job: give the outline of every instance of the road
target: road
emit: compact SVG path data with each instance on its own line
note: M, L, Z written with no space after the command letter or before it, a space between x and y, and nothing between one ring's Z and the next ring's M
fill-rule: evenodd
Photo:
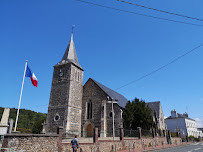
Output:
M194 143L192 144L183 146L171 148L160 150L156 150L156 152L203 152L203 143Z

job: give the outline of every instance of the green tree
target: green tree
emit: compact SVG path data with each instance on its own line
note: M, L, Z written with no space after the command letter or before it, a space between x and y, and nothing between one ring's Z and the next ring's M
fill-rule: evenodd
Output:
M145 101L141 99L135 98L132 102L128 101L126 104L125 109L123 110L124 128L126 129L135 130L138 128L136 127L141 127L143 129L148 129L152 128L153 124L153 120L152 113L151 109L147 106L146 107Z
M47 115L44 113L37 112L29 110L24 109L20 109L19 117L18 122L17 130L21 131L21 133L29 133L33 132L31 131L33 127L34 124L41 120L45 120ZM10 118L14 120L14 123L16 118L17 109L13 108L11 108L10 111L9 120ZM0 117L1 119L4 109L3 107L0 107Z
M44 125L42 125L45 120L46 119L40 119L42 120L37 120L34 124L32 129L32 133L36 134L40 134L42 132L43 126Z

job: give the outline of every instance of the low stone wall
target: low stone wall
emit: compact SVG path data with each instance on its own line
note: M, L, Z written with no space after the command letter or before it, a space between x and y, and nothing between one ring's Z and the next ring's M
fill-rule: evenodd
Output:
M80 143L80 138L79 140L80 150L78 151L85 152L95 151L98 152L114 152L115 150L115 145L117 150L117 151L122 150L129 150L129 146L132 149L141 149L157 147L168 145L165 137L154 137L156 138L148 137L144 137L140 139L136 138L124 138L124 140L123 141L117 140L114 141L110 140L99 140L99 142L97 143ZM72 152L71 144L66 142L67 143L62 142L62 151L67 152ZM181 138L172 138L172 142L173 144L177 143L177 145L180 145L182 143Z
M41 135L35 134L8 134L10 135L5 135L4 138L2 146L2 148L13 148L11 149L15 151L19 151L23 152L25 151L34 152L40 151L47 152L57 152L58 150L58 142L59 136L57 135L49 135L39 134Z
M24 152L22 151L36 152L40 151L47 152L63 152L61 151L68 152L72 152L71 143L70 144L71 139L62 140L59 135L47 135L39 134L41 135L29 134L8 134L10 135L5 135L4 138L2 148L12 148L14 152L15 151L19 151ZM115 145L117 150L117 151L122 150L127 150L132 149L143 150L149 148L164 146L168 145L165 137L154 137L156 138L148 137L142 137L141 139L135 138L125 138L122 140L117 139L119 138L115 138L115 141L109 138L99 138L99 140L95 143L88 142L84 143L88 139L78 138L81 149L78 151L83 152L89 152L93 151L100 152L114 152L115 150ZM182 142L181 138L172 137L171 140L173 145L180 145ZM88 141L90 140L89 138Z
M178 137L172 137L171 140L172 144L174 144L178 145L182 143L182 139Z

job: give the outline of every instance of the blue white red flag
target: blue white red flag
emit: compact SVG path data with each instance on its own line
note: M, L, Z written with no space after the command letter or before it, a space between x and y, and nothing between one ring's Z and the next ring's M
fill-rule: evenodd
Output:
M31 69L27 66L29 65L27 65L25 77L30 77L32 83L36 88L38 84L38 81L34 73L32 73Z

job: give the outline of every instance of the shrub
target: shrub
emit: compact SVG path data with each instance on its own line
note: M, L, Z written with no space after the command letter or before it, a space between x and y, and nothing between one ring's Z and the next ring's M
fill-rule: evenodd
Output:
M176 133L172 132L171 133L171 137L176 137Z

